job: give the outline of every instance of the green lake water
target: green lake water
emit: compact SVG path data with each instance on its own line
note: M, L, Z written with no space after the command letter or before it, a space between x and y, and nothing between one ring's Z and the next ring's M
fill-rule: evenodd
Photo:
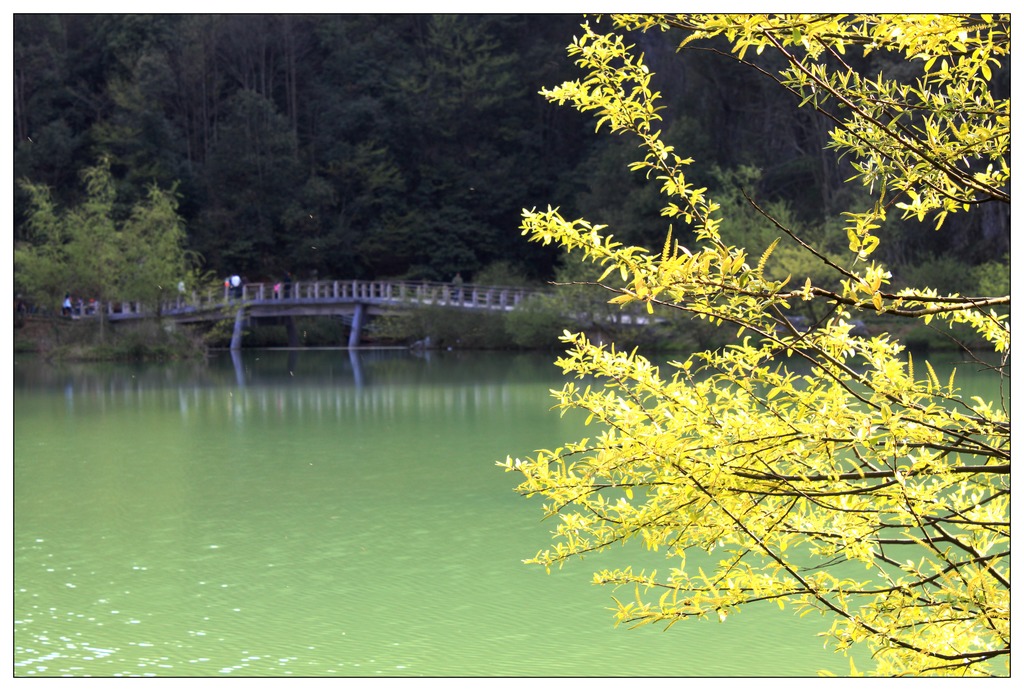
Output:
M774 606L751 607L725 621L696 621L671 628L615 629L611 612L613 590L589 584L596 569L658 559L629 548L613 550L549 574L521 562L549 543L538 503L513 493L517 477L496 467L494 462L583 436L582 419L552 413L549 391L564 381L549 355L437 353L421 358L402 351L327 351L219 353L203 364L51 366L20 355L14 364L14 676L303 677L334 676L811 676L823 669L844 675L850 662L822 646L823 618L799 618Z

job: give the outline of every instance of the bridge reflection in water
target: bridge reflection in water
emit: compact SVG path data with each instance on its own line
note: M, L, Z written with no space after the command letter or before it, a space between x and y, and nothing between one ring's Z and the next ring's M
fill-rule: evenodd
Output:
M392 419L397 423L414 417L422 410L443 411L450 416L459 416L474 410L502 410L515 405L520 394L515 378L485 377L452 381L450 376L432 386L426 379L418 386L394 386L391 382L397 378L387 375L388 360L404 369L430 367L429 361L435 356L427 352L421 357L404 350L382 351L349 349L347 356L351 369L339 367L336 371L335 385L311 386L307 375L296 376L300 381L296 386L268 384L266 376L256 375L246 368L253 363L251 354L231 353L239 385L228 404L235 422L259 425L274 419L301 414L304 419L320 422L351 423L365 418ZM178 390L183 416L190 409L203 409L210 405L223 405L223 394L213 390ZM446 371L453 367L452 358L445 358L440 368ZM543 356L535 359L546 364L545 370L556 371ZM339 357L333 360L337 368L346 354L339 352ZM310 361L323 362L320 358Z
M519 388L536 381L548 382L557 370L546 355L531 354L499 356L508 366L499 374L493 366L493 353L415 353L403 348L339 349L234 351L213 356L211 362L127 363L100 368L90 363L71 363L61 368L17 368L17 387L49 387L62 390L68 413L81 405L94 410L132 409L140 412L154 407L178 411L185 419L210 409L227 410L236 423L262 424L286 415L302 415L317 421L349 422L366 416L402 420L422 409L441 410L451 414L480 409L501 410L516 404ZM546 409L546 398L538 402ZM414 379L418 385L405 385Z

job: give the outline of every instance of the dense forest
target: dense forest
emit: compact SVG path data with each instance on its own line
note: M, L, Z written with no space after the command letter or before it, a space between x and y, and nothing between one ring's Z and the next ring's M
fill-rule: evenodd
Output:
M14 178L49 187L58 204L74 205L84 192L79 173L108 155L124 213L153 185L178 191L189 246L216 276L238 272L254 281L290 272L299 277L449 279L458 271L468 279L549 280L556 269L557 254L520 237L521 209L557 205L567 214L607 224L622 241L660 247L667 231L655 184L627 171L634 145L614 136L595 136L592 117L545 103L538 90L578 76L564 49L585 18L574 15L19 15L14 16ZM653 33L633 36L655 74L654 87L663 94L665 137L700 167L707 186L734 203L728 233L753 249L774 239L769 224L743 209L742 190L826 248L843 249L841 211L851 206L851 169L828 149L828 122L811 109L796 109L794 97L758 73L738 67L727 53L707 49L679 52L667 38ZM1009 218L995 207L952 217L938 234L929 225L892 218L881 252L899 282L984 293L1008 284ZM913 65L873 54L856 65L866 74L913 70ZM14 244L26 240L27 193L15 185ZM1009 91L1009 65L996 78L997 87Z

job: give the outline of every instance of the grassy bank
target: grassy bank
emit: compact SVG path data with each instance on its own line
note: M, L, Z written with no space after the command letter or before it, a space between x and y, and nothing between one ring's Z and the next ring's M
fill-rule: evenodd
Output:
M14 352L19 353L36 353L48 360L85 361L131 361L191 359L204 357L206 353L206 341L204 336L196 331L167 322L146 321L117 324L106 323L102 325L96 320L75 320L59 317L28 317L14 323Z

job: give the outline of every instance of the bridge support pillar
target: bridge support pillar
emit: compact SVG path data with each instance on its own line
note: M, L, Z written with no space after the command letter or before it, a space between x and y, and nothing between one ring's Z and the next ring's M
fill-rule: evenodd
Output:
M353 348L358 347L360 340L360 334L365 314L365 305L362 303L356 303L351 329L349 336L348 347Z
M235 351L240 350L241 346L243 328L244 318L244 308L239 308L236 314L234 328L230 346L231 351Z
M285 318L285 322L289 348L297 348L300 346L298 332L295 324L294 317L290 316Z

